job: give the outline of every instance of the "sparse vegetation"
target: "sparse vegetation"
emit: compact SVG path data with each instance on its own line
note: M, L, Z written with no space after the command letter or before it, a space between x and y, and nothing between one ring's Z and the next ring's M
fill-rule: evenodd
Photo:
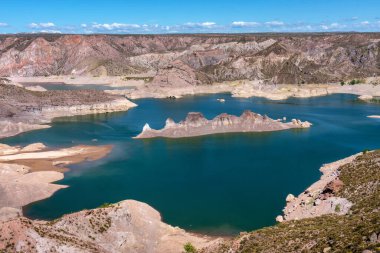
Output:
M363 83L365 82L363 80L355 79L354 79L350 81L349 84L352 85Z
M184 245L184 249L186 253L196 253L197 251L195 247L189 242Z
M103 204L98 207L100 208L107 208L112 206L112 203L103 203Z

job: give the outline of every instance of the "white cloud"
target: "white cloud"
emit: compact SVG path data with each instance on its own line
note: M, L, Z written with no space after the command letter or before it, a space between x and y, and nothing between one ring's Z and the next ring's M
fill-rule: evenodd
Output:
M371 24L370 23L369 21L368 21L363 21L359 23L364 26Z
M260 23L256 22L251 22L239 21L235 21L231 23L232 27L236 27L240 28L247 27L255 27L260 26Z
M183 25L186 27L191 28L213 28L217 25L216 24L215 22L209 22L195 23L189 22Z
M51 22L48 22L44 23L30 23L29 26L30 28L35 29L44 28L48 28L55 27L55 24Z
M321 28L324 30L338 30L346 27L346 25L334 22L334 23L329 24L325 24L321 25Z
M100 24L94 23L93 25L92 23L92 28L100 30L107 30L111 31L112 30L129 29L137 29L141 27L140 25L136 24L130 24L120 23L116 23L106 24L108 23Z
M38 32L43 33L51 33L58 34L63 33L59 30L54 30L44 29L46 30L41 30Z
M280 21L269 21L264 23L267 25L270 26L284 26L285 24L284 22Z
M0 27L7 27L8 25L9 24L0 22Z

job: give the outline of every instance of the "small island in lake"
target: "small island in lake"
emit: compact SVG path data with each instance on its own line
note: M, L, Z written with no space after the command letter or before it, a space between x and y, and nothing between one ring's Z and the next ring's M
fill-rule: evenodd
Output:
M295 119L289 122L286 122L286 118L276 120L272 119L265 115L263 116L248 110L245 110L240 117L223 113L210 120L206 119L201 112L189 112L185 120L178 123L176 123L170 118L167 119L164 129L157 130L153 129L146 123L141 133L135 137L139 139L160 137L173 138L177 138L190 137L222 133L253 132L277 131L294 128L309 128L312 124L306 121L305 122Z

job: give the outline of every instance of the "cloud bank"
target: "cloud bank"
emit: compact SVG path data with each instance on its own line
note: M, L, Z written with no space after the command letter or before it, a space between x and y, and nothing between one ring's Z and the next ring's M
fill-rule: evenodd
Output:
M266 32L332 32L343 31L376 32L380 32L380 20L375 18L374 20L361 20L357 17L353 17L331 22L322 22L318 23L302 22L290 23L280 20L257 21L253 20L237 20L227 24L219 24L213 21L189 22L181 24L168 25L127 23L117 22L105 23L97 22L76 24L64 25L60 25L50 21L46 22L34 22L26 25L24 29L19 32L44 33L79 33L94 34L98 33L131 34L141 34L184 33L233 33ZM5 31L11 27L7 22L0 22L0 30Z

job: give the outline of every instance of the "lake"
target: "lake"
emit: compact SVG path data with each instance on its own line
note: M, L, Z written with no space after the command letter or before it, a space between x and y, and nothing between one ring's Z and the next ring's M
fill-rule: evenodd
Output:
M64 214L88 208L95 208L106 202L115 202L127 199L133 199L148 203L160 212L165 222L195 232L223 235L228 235L251 230L274 224L276 216L282 212L287 194L292 193L296 196L321 176L319 169L322 164L334 161L364 150L379 148L380 138L380 120L367 118L367 115L380 114L380 105L359 102L355 95L339 94L310 98L292 98L281 101L272 101L262 98L251 98L245 99L233 98L228 94L191 96L176 100L142 99L134 101L139 106L126 112L55 119L52 128L26 133L2 140L3 143L22 145L38 142L42 142L51 147L65 147L82 144L96 145L105 144L114 144L113 152L105 159L72 166L59 183L71 186L59 191L50 198L31 204L24 208L25 215L32 218L47 219L54 219ZM239 115L246 109L277 119L285 116L289 120L295 118L312 122L313 126L309 129L297 129L268 133L245 133L209 135L195 138L137 140L131 139L141 131L144 124L149 123L152 128L160 128L164 126L166 118L170 117L177 121L184 119L188 112L195 111L203 113L208 119L224 112ZM225 98L225 103L218 102L216 98Z

